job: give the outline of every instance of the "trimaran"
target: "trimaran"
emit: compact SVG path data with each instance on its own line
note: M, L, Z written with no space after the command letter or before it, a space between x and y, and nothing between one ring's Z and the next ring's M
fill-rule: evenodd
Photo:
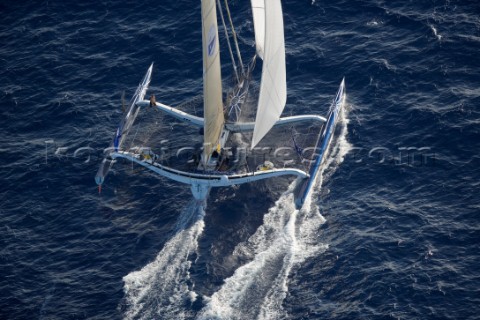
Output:
M345 102L345 85L343 79L326 117L315 115L302 115L281 117L287 98L284 33L281 0L251 0L254 24L256 53L250 63L244 65L241 56L227 1L225 0L226 12L231 25L227 28L220 0L201 0L203 64L203 118L155 101L154 95L148 100L144 99L150 82L153 64L149 67L147 72L132 98L103 161L96 175L95 179L100 188L116 159L123 158L140 165L162 176L190 186L195 200L205 200L211 187L226 187L280 176L291 175L297 177L294 194L295 204L298 209L302 207L308 194L312 188L317 173L327 154L339 113ZM184 166L174 167L160 160L154 149L135 146L125 147L125 141L141 109L151 106L172 117L203 129L203 146L191 160L187 170ZM249 170L248 152L239 152L232 144L230 136L238 133L251 137L250 153L272 129L282 126L302 125L308 123L319 123L314 151L306 165L300 168L290 166L276 167L273 160L253 164L254 170ZM223 97L217 17L217 11L220 16L234 71L235 85L224 102ZM249 90L251 75L257 57L263 60L255 122L241 121L240 115ZM232 50L231 37L236 48ZM236 51L236 60L232 51Z

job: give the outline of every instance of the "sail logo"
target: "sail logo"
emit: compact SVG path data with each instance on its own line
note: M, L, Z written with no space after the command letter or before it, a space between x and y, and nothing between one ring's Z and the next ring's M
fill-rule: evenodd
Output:
M214 53L216 46L216 29L214 24L212 24L210 28L208 33L207 44L207 53L210 58Z

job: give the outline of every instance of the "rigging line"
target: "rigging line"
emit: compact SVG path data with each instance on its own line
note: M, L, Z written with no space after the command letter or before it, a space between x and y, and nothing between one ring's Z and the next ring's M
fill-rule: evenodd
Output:
M291 135L295 150L301 161L306 171L310 169L309 168L304 162L305 158L303 155L303 153L305 149L300 147L297 143L295 136L296 132L293 126L291 128Z
M136 130L137 129L133 138L130 143L130 149L134 146L136 137L140 129L140 126L137 126Z
M319 133L314 146L314 155L316 151L317 153L317 147L321 138L322 134L322 133L323 125L328 125L326 123L322 125L320 128ZM308 166L308 170L310 170L312 163L313 163L317 160L313 161L313 159L311 160ZM318 158L320 155L320 153L318 153L317 156Z
M234 41L236 48L237 54L239 61L242 73L243 76L244 72L244 68L240 52L237 39L236 34L230 12L227 0L224 0L229 20L231 27L232 34L234 39Z
M225 35L227 42L228 47L230 55L234 69L235 75L238 83L240 83L240 80L238 74L237 68L232 49L228 32L225 22L223 14L223 12L220 0L217 0L217 5L218 5L221 18L224 29Z
M289 129L291 130L290 132L291 136L294 146L295 149L299 156L302 157L302 154L301 154L303 150L297 143L295 139L295 135L296 133L293 127L293 126ZM285 132L287 131L286 129Z

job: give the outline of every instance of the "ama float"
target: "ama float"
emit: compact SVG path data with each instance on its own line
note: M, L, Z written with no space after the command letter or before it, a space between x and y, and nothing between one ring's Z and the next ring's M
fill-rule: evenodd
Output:
M190 186L196 200L205 200L212 187L225 187L283 176L296 176L294 199L297 210L302 207L314 184L316 176L328 152L340 111L345 103L345 83L343 79L325 118L318 115L297 115L281 117L287 101L287 89L284 32L281 0L251 0L255 35L255 52L252 59L244 65L227 2L223 9L219 0L201 0L203 69L203 117L198 116L156 101L155 96L145 99L152 73L152 63L132 98L94 179L100 188L114 163L122 158L146 168L159 175ZM185 161L179 161L178 154L170 157L151 141L162 141L162 136L136 141L137 133L129 138L142 108L149 109L155 108L167 116L199 128L203 137L199 148L194 149ZM222 87L219 34L217 12L222 24L233 71L233 84L225 93ZM251 88L257 58L262 60L261 78L257 90ZM244 110L253 98L256 107L254 119L249 119ZM268 139L274 130L291 133L283 137L275 136L275 143ZM290 149L288 160L279 155ZM224 10L229 22L225 23ZM278 144L279 139L284 145ZM262 151L259 157L258 150Z

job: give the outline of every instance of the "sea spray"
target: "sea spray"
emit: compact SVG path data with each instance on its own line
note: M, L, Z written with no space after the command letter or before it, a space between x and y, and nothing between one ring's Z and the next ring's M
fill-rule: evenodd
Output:
M288 292L288 277L295 264L302 263L306 259L325 251L329 246L319 241L319 230L325 219L320 213L317 203L312 200L318 197L324 176L330 177L352 147L346 139L348 121L345 110L341 110L338 126L339 135L332 145L329 156L318 174L315 187L300 211L296 210L293 203L293 196L294 182L290 185L289 189L280 197L265 216L263 224L249 240L237 246L234 253L252 257L252 261L238 268L230 278L226 279L222 287L209 298L204 300L209 302L200 313L197 319L276 319L286 316L282 304Z
M149 263L139 271L135 271L123 277L126 307L125 319L155 319L159 317L167 319L181 319L190 318L188 307L195 298L196 294L189 287L189 270L191 263L187 257L198 248L198 237L202 234L204 227L205 203L192 200L179 216L173 237L166 243L153 262Z
M264 224L258 228L256 233L244 244L239 245L238 251L247 250L241 247L254 247L254 260L237 269L232 277L226 279L224 285L210 298L208 303L200 313L198 319L255 319L263 302L270 292L273 283L278 282L278 278L284 265L284 261L288 255L294 242L292 236L292 228L288 226L290 220L295 218L295 211L291 191L282 196L264 217Z

